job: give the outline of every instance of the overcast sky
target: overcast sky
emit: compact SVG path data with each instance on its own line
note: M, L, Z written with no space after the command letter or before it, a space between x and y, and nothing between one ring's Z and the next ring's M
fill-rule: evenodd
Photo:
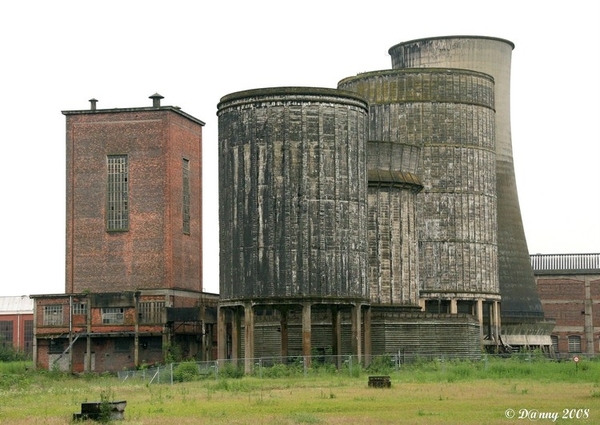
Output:
M336 87L339 80L361 72L392 68L388 50L394 44L418 38L452 35L479 35L508 39L516 44L512 59L511 115L513 151L522 215L530 253L600 253L600 24L600 1L539 2L529 1L382 1L354 2L305 0L301 2L271 1L61 1L19 1L0 4L0 33L2 84L0 105L3 163L1 168L3 245L0 296L64 292L65 218L65 118L60 111L88 109L91 97L99 100L98 109L151 106L149 96L156 92L164 96L162 105L180 106L184 111L204 121L204 286L208 292L218 292L217 104L222 96L240 90L277 86Z

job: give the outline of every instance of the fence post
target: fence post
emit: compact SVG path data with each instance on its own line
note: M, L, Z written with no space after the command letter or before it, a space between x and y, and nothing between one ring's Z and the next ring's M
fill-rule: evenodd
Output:
M306 356L302 356L303 358L303 374L305 378L307 375L307 361Z
M170 366L170 382L172 386L173 384L173 363L171 363Z
M349 376L352 377L352 355L350 355L349 358L348 362Z

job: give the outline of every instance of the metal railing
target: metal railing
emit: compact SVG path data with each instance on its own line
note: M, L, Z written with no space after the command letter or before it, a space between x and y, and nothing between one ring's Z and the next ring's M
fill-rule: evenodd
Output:
M600 270L600 253L592 253L588 254L540 254L530 255L531 264L534 271L568 270Z

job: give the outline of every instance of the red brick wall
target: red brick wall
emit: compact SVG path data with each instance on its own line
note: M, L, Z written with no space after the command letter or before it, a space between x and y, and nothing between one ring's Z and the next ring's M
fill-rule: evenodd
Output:
M586 311L586 278L589 282L589 294L587 299L588 307L591 303L591 325L594 329L600 329L600 280L598 276L578 275L541 274L536 276L537 289L544 311L545 317L556 320L556 325L552 334L558 337L559 352L563 355L569 355L568 336L579 336L581 340L581 353L596 353L600 351L598 342L600 338L600 332L593 331L593 340L589 340L586 330L586 315L589 315L590 311Z
M32 341L29 341L29 346L26 345L25 336L25 325L26 321L33 321L33 313L28 313L24 314L12 314L0 315L0 321L12 322L12 339L11 343L13 348L21 351L31 353L31 345Z
M93 113L67 114L67 222L66 293L127 291L145 288L178 288L202 291L201 204L201 125L169 109L120 110L109 113ZM129 230L125 232L107 232L105 223L106 187L106 156L113 154L127 154L129 161ZM182 229L182 161L184 157L190 160L191 174L191 235L184 235Z

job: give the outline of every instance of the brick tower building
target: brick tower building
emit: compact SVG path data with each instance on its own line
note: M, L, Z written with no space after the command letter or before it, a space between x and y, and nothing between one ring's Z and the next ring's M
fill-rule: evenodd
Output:
M160 106L160 95L153 95L154 107L104 110L65 111L67 132L67 160L66 293L103 292L145 289L178 289L202 291L201 162L202 122L176 108Z
M39 367L52 367L57 363L61 368L77 371L108 371L163 361L171 351L189 358L206 358L211 356L210 303L218 297L202 292L202 122L176 107L161 105L162 96L154 94L152 106L98 110L93 98L89 110L63 111L66 118L66 294L32 296L36 301L36 345L34 354Z

